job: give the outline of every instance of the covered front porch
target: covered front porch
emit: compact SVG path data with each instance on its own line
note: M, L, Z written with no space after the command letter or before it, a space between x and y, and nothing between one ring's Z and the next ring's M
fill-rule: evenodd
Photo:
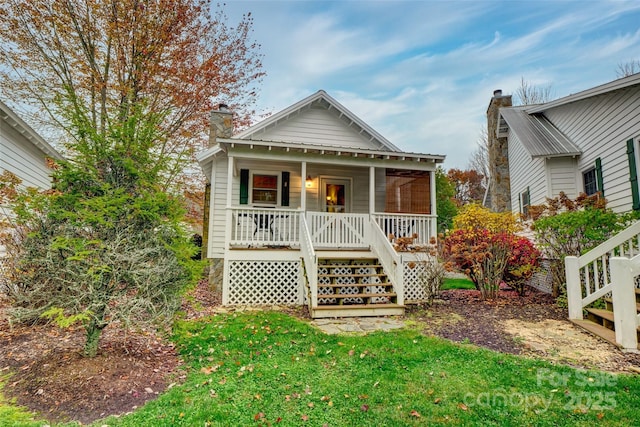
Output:
M328 317L357 315L401 314L406 300L420 300L420 289L408 290L405 283L416 271L405 271L412 262L411 254L395 252L394 244L398 238L411 238L414 245L426 245L437 235L435 173L437 165L444 159L437 156L356 148L316 146L305 144L275 143L218 139L218 146L210 151L210 196L210 216L207 243L208 258L223 258L222 304L308 304L313 317Z

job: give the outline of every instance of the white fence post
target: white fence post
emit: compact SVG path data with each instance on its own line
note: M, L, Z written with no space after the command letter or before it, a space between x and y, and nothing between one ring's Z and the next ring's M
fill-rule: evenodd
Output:
M636 311L635 288L634 280L631 268L631 260L624 257L614 257L610 259L611 276L611 280L613 284L612 293L616 342L626 350L638 351Z
M566 277L567 297L569 319L576 320L582 320L583 318L582 293L579 266L579 261L578 257L572 256L565 257L565 269Z

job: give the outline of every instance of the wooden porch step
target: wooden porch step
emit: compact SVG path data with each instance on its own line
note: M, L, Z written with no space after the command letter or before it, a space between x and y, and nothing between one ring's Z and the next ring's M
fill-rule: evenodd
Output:
M319 267L330 268L330 269L335 268L382 268L382 265L375 263L377 264L339 264L341 263L335 264L327 264L319 263L318 265Z
M585 330L595 335L616 346L616 347L620 347L616 342L615 335L614 331L601 325L589 320L570 319L571 322Z
M344 293L330 294L319 294L318 299L342 298L362 298L385 297L395 297L398 295L394 292L386 292L384 293L366 293L348 294Z
M370 277L379 277L386 276L386 274L384 273L352 273L350 274L318 274L318 278L328 278L349 277L359 278Z
M396 304L355 304L353 305L325 305L312 309L312 317L315 318L342 317L360 317L379 316L404 315L404 306Z
M318 284L318 289L323 288L330 288L353 287L374 287L372 286L381 287L391 287L394 285L389 282L382 282L378 283L353 283L337 284L333 283L327 284Z
M613 302L611 298L604 298L604 300L606 304L606 309L610 311L614 310L613 309ZM640 312L640 302L636 302L636 309L639 314ZM640 291L640 290L636 290L639 291Z

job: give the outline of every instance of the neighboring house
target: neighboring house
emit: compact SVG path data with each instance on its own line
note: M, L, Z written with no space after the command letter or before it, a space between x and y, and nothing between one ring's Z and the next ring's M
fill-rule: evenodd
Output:
M51 187L51 171L47 164L47 158L58 159L63 157L13 111L0 100L0 174L6 171L10 171L21 179L23 187L47 188ZM0 205L0 216L11 216L10 207ZM5 250L0 247L0 256Z
M492 207L497 210L511 210L515 213L527 213L529 206L545 203L547 197L554 198L562 191L573 199L582 192L588 194L601 193L608 201L608 207L617 212L625 212L640 209L639 183L637 178L640 165L640 74L636 74L543 104L512 107L510 96L503 96L500 91L495 91L487 114L490 133L494 149L490 160L493 165L509 165L491 179L501 187L491 195L494 202L507 194L510 201L510 207L506 203Z
M313 317L391 314L402 313L405 301L419 300L423 292L418 283L419 270L410 254L397 253L390 241L399 237L414 237L415 244L426 243L436 235L435 170L445 156L403 152L323 91L319 91L244 131L232 136L232 114L223 106L212 115L211 147L197 156L209 182L205 218L205 236L204 249L212 263L212 284L221 288L223 304L309 304Z

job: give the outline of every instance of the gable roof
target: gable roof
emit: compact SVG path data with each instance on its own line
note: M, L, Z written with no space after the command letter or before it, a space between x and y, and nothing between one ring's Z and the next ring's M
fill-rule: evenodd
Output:
M561 132L542 114L528 114L523 107L509 107L500 109L500 115L504 120L509 128L516 134L526 150L533 158L540 157L553 157L574 156L582 154L580 148L570 140Z
M385 151L401 151L401 150L329 95L323 89L319 91L237 134L231 138L270 142L300 142L277 133L275 129L285 126L286 122L290 121L303 114L308 114L313 110L322 110L339 120L343 127L349 129L354 136L366 141L371 146L367 148ZM274 134L278 135L274 140Z
M64 157L57 151L34 130L25 122L10 108L0 100L0 118L14 128L31 142L35 146L41 151L50 157L60 160Z
M640 85L640 72L632 75L618 79L577 93L569 95L547 103L530 106L525 110L529 113L536 113L545 111L553 108L582 100L599 95L626 88L631 86Z

